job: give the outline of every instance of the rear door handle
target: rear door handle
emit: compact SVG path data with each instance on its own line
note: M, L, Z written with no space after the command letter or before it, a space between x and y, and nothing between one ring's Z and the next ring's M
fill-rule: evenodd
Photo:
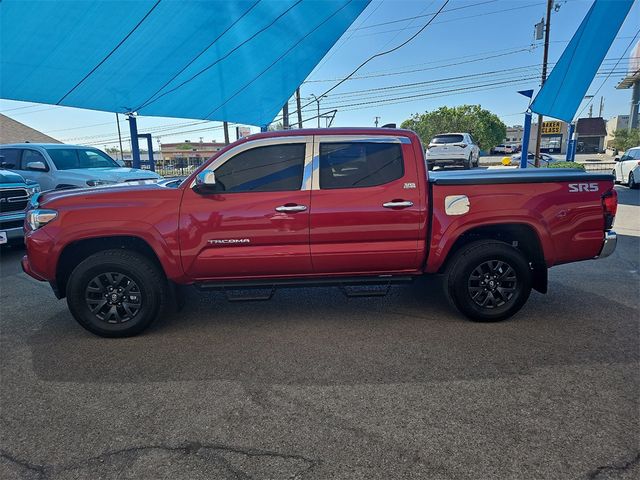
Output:
M274 209L278 212L290 213L301 212L308 210L307 209L307 207L303 205L282 205L284 206L279 206Z
M392 202L387 202L383 204L383 207L388 208L407 208L413 206L413 202L409 201L390 201Z

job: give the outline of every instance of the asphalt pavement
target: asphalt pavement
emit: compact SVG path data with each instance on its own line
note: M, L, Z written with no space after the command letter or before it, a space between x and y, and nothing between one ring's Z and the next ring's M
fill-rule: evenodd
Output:
M345 298L337 288L279 290L270 302L230 303L219 293L188 293L186 309L159 322L142 336L128 339L101 339L78 327L63 302L55 299L47 284L30 279L20 271L21 248L2 249L0 265L0 478L5 479L504 479L628 479L640 477L640 192L619 186L621 208L615 227L622 232L616 252L609 258L552 268L549 295L535 294L513 320L494 324L469 323L447 305L435 277L393 289L386 298Z

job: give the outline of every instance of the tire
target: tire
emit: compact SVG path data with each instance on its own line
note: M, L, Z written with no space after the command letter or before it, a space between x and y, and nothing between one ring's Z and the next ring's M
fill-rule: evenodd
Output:
M520 310L529 297L532 286L532 273L527 259L518 249L506 243L492 240L483 240L466 245L453 257L445 274L445 286L450 300L457 309L471 320L481 322L494 322L508 319Z
M614 184L619 184L620 182L617 178L616 170L614 169L611 174L613 175L614 179Z
M628 187L631 189L637 189L640 185L636 182L632 171L629 174L628 183Z
M470 154L469 157L463 166L465 170L468 170L472 168L473 154Z
M136 252L119 249L100 251L90 256L77 265L70 275L67 287L67 302L72 315L80 325L92 333L104 337L127 337L139 334L157 318L168 297L168 289L166 279L162 270L146 257Z

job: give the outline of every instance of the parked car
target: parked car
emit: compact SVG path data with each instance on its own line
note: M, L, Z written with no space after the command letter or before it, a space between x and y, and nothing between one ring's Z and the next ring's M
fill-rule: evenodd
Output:
M40 191L39 187L36 183L26 180L18 174L5 170L0 170L0 245L4 244L17 240L22 240L24 232L23 227L26 213L30 198L36 193Z
M640 146L628 149L621 157L615 157L616 165L612 172L615 178L615 181L619 183L626 183L630 188L634 189L640 187Z
M480 149L470 133L447 133L435 136L429 143L426 153L426 160L428 169L431 170L436 166L442 167L459 166L469 169L479 164L479 157Z
M491 170L427 172L420 140L414 132L399 129L343 128L267 132L243 138L221 150L175 189L153 184L107 188L44 192L33 197L26 224L27 255L21 260L24 271L36 279L48 281L59 299L66 296L71 313L83 327L98 335L115 337L139 334L157 318L179 285L194 285L201 289L265 288L271 292L278 286L394 284L427 274L442 274L452 303L466 316L476 321L498 321L511 317L524 305L532 288L544 293L547 289L547 269L551 266L611 255L616 243L616 234L611 230L618 202L611 175L559 169Z
M517 151L517 147L516 146L500 144L491 149L490 153L495 154L499 153L506 154L511 154Z
M144 180L157 180L163 178L154 172L146 170L122 167L108 155L99 149L75 145L57 144L45 144L26 143L0 145L0 168L12 171L39 184L42 190L103 186L124 182Z

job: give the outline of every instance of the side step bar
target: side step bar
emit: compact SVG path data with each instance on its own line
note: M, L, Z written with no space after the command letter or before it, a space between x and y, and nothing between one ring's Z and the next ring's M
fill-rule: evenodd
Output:
M378 276L346 277L308 278L284 279L270 279L246 281L236 281L202 282L196 283L195 287L200 291L220 290L224 292L229 301L248 301L267 300L271 299L277 287L291 288L300 287L327 286L338 286L347 297L383 296L388 293L391 285L413 282L414 276L379 275ZM230 291L246 291L249 290L262 290L266 292L261 295L232 295ZM382 288L355 288L353 287L384 287Z

